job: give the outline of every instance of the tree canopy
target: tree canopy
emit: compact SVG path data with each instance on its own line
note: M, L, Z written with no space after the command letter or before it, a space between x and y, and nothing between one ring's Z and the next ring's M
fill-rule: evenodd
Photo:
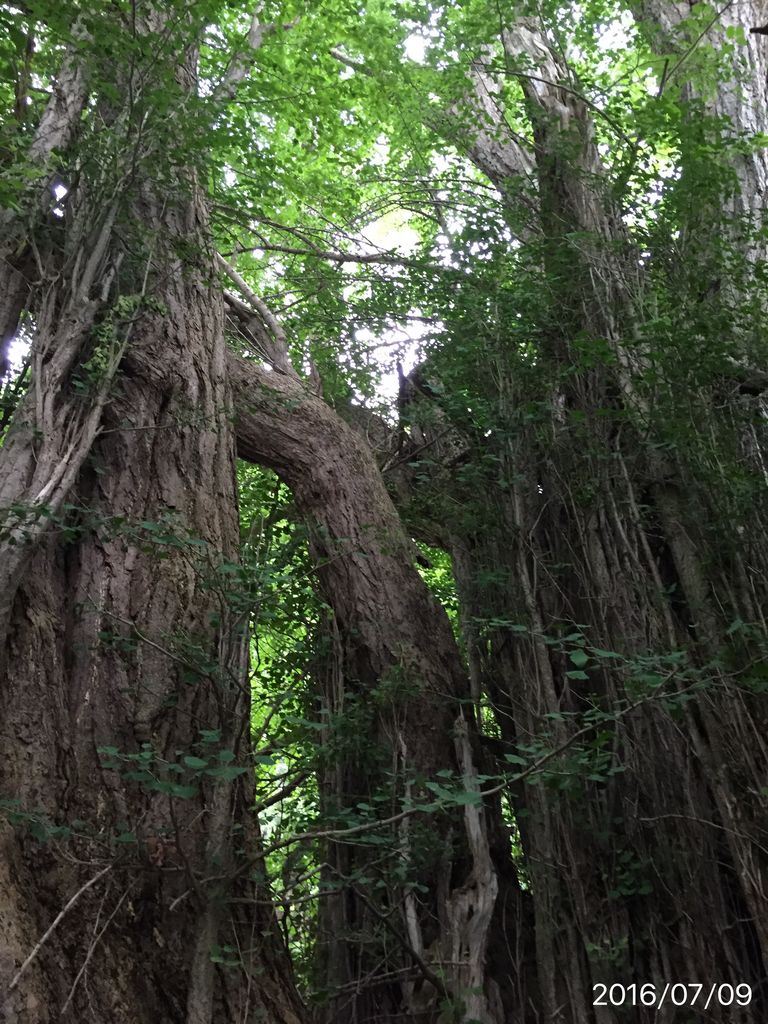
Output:
M768 999L766 781L766 336L768 143L768 2L439 2L376 0L243 4L235 0L28 0L0 9L0 1005L8 1021L138 1024L384 1024L609 1024L613 1021L763 1021Z

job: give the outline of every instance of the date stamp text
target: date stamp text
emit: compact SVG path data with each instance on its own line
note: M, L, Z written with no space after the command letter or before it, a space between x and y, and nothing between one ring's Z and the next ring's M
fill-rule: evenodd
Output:
M744 982L736 984L724 983L695 983L669 982L663 985L653 983L611 984L597 983L592 986L593 1005L609 1007L639 1006L660 1008L664 1006L709 1008L731 1006L747 1007L751 1002L753 993L750 985Z

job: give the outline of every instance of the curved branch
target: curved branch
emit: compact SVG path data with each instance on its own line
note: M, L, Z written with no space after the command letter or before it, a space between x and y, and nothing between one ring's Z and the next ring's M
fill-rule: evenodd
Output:
M238 456L272 469L292 488L298 509L309 524L321 582L347 635L355 637L352 655L360 681L378 679L384 671L398 665L419 681L422 695L412 703L412 713L419 721L419 743L410 746L415 755L434 764L436 747L444 764L455 760L450 738L451 702L466 694L468 683L446 614L432 596L414 566L414 544L404 530L367 442L301 380L261 368L230 352L228 367L233 393Z

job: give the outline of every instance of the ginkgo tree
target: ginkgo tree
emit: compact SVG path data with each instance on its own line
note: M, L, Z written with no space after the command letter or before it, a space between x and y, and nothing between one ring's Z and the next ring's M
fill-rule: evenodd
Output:
M715 978L736 992L745 1020L760 1020L768 939L761 910L765 883L765 306L766 47L767 4L460 4L261 4L255 11L230 1L1 6L0 224L2 440L0 451L0 666L3 690L0 998L9 1020L260 1021L608 1022L619 1011L594 996L618 983L629 1019L656 1020L655 995L630 1004L632 991ZM379 379L418 348L418 365L400 373L397 403L376 396ZM732 1019L718 994L711 1019ZM401 225L382 248L380 223Z

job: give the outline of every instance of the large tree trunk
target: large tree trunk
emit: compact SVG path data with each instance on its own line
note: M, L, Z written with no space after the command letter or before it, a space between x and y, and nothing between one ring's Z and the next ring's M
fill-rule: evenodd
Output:
M240 655L242 624L231 617L217 565L237 558L238 534L233 445L229 424L221 298L206 282L204 272L183 268L172 256L174 242L203 237L206 221L194 202L178 212L147 205L146 220L163 234L150 279L164 282L151 290L166 312L140 312L87 463L43 539L36 542L13 604L3 685L2 792L15 803L3 836L3 986L16 982L4 1005L22 1021L74 1020L205 1022L238 1019L260 1006L269 1021L291 1024L301 1019L270 914L254 904L247 918L229 909L228 896L247 897L252 886L246 879L227 893L226 874L234 869L234 829L243 826L253 854L259 840L249 819L249 786L167 769L185 753L215 758L219 750L233 750L236 764L249 765L249 700ZM89 877L107 871L78 899L19 978L20 966L56 916ZM233 948L237 968L216 969L211 959L217 946ZM10 444L22 445L28 405L23 405ZM41 843L35 835L73 828L73 838ZM146 751L148 773L129 781L140 751ZM220 734L213 747L201 748L201 729Z
M0 979L4 1017L21 1022L71 1020L212 1024L212 1020L297 1024L304 1016L259 875L259 835L251 816L246 621L232 614L222 564L238 557L233 424L240 456L274 468L291 487L309 528L321 586L333 610L334 649L327 711L359 729L322 780L325 813L366 802L386 788L393 812L385 836L390 868L371 890L377 859L353 837L333 836L326 849L327 881L342 882L320 917L334 1024L386 1018L608 1024L611 1012L591 1006L594 982L700 981L761 982L765 973L764 714L746 688L759 645L737 625L765 626L765 505L732 496L719 459L741 452L746 412L719 412L710 381L698 379L689 407L713 430L710 462L697 446L664 456L666 414L680 398L648 384L648 340L637 327L644 277L605 184L588 108L534 21L520 21L503 35L509 63L520 72L534 138L545 287L553 297L535 370L511 365L507 338L489 369L503 431L465 442L481 458L491 449L498 478L480 466L472 491L450 467L438 482L476 510L479 488L487 505L477 530L449 518L430 526L453 551L471 672L466 672L446 618L413 568L414 553L365 443L278 358L271 373L226 352L205 208L187 170L178 193L161 197L142 161L119 181L84 181L71 195L62 223L35 249L36 292L27 289L30 248L13 232L4 336L11 336L25 304L35 319L32 384L0 452L0 493L4 507L0 577L3 797ZM563 749L529 785L510 785L531 891L520 892L497 802L476 800L486 763L472 706L483 687L494 700L500 754ZM471 135L470 155L515 205L513 178L530 175L532 154L515 139L500 140L499 94L478 64L470 106L493 122ZM398 811L448 769L465 800L424 817ZM51 115L65 146L86 96L75 68L66 80L68 101ZM574 340L606 342L590 368L580 365ZM544 425L530 425L531 386L547 411ZM527 973L531 906L538 979ZM606 716L597 732L578 729L595 707ZM204 774L210 763L243 769L233 778ZM656 1019L656 1010L637 1008L636 1020ZM433 844L419 861L419 832ZM708 516L693 516L691 494Z
M263 887L246 868L261 843L253 814L247 619L233 614L220 564L238 559L237 499L221 294L215 280L206 211L191 174L182 168L176 195L160 195L151 172L165 141L148 108L141 120L143 157L137 162L128 137L114 167L99 168L72 187L60 222L45 226L45 210L31 209L26 240L12 225L14 253L35 249L37 281L22 299L34 322L31 383L0 450L2 597L0 603L2 855L0 859L0 1003L3 1019L26 1024L64 1020L142 1024L209 1024L215 1020L298 1024L303 1018L288 959ZM80 109L82 79L74 75L60 77L67 132ZM192 56L178 71L180 108L188 90ZM106 122L132 123L107 105Z
M691 119L711 118L706 128L709 140L726 143L727 165L732 179L721 182L721 194L698 195L691 204L690 217L702 231L704 245L713 238L712 228L724 229L750 261L766 255L765 239L761 232L768 193L768 161L765 147L755 143L755 138L768 127L768 91L765 86L768 69L768 52L764 34L750 30L764 28L768 22L768 3L762 0L723 4L716 12L707 10L700 17L689 3L666 3L655 0L639 0L630 4L650 42L662 53L671 55L664 72L671 77L665 84L667 91L680 94L683 104L692 105ZM717 86L714 90L705 77L689 72L700 44L720 52L723 63ZM711 174L712 181L718 183L718 174ZM714 150L712 160L719 160Z
M551 765L537 786L511 789L531 880L541 1011L547 1021L608 1022L612 1011L593 1006L593 984L699 977L717 963L724 978L759 985L768 953L761 896L766 883L763 778L765 709L749 692L749 664L760 648L734 634L740 622L765 632L765 501L758 459L740 477L751 498L737 504L723 465L745 466L741 439L747 427L758 451L765 445L765 429L738 397L726 405L716 396L726 359L708 376L697 368L684 393L648 368L662 364L675 382L675 349L642 329L649 287L614 204L597 150L590 112L573 77L534 19L522 19L504 33L508 72L519 74L535 141L543 260L541 290L551 290L552 319L536 326L541 342L535 369L488 337L486 366L477 369L478 404L493 394L499 415L490 439L463 437L470 466L493 454L496 472L478 472L465 486L448 467L435 474L435 494L419 502L420 509L466 508L479 490L485 495L482 529L470 530L463 519L429 524L452 547L470 656L497 710L503 752L515 755L536 740L549 750L573 739L593 707L619 716ZM693 421L698 435L671 453L668 430ZM753 117L764 108L761 56L751 88L761 92ZM656 1019L657 1010L636 1007L633 1020ZM438 431L425 436L439 465ZM599 344L585 368L583 344ZM760 997L744 1018L761 1019ZM712 1019L729 1019L732 1011L715 1007ZM737 170L744 183L752 172L745 165ZM746 17L736 4L728 17ZM531 423L533 400L542 413Z
M250 881L249 861L258 862L258 833L249 818L247 623L232 616L220 564L237 558L237 510L231 421L220 292L214 280L206 214L191 173L182 169L180 195L164 196L145 169L160 159L163 133L152 136L151 111L136 121L143 145L139 167L127 139L123 163L70 189L63 218L41 254L35 290L18 294L8 312L7 334L25 303L34 316L31 385L3 443L0 483L4 512L0 632L3 642L3 793L6 798L2 982L6 1015L24 1020L86 1019L207 1023L214 1019L292 1024L303 1016L264 893ZM412 566L412 553L368 449L319 399L307 399L293 373L265 375L229 359L237 396L241 454L279 469L310 522L315 552L342 638L339 663L348 697L379 701L374 738L393 760L389 783L396 803L441 769L454 767L464 795L478 791L473 734L460 711L467 681L448 622ZM366 896L353 894L341 919L348 931L331 939L351 948L330 984L358 984L372 952L356 953L351 941L384 924L408 970L383 985L373 976L337 1020L404 1010L435 1020L442 1012L501 1024L499 989L486 978L486 941L499 886L494 856L504 871L508 858L502 833L492 842L481 799L436 814L438 840L428 862L411 865L414 824L405 816L392 834L409 883L405 892L394 883L385 916ZM333 800L346 805L385 777L364 760L345 762ZM54 112L64 147L85 100L82 77L62 75L71 92ZM352 846L334 846L327 858L346 881L359 865ZM194 53L177 70L180 109L194 83ZM36 240L13 236L10 243L19 268ZM207 776L202 761L246 772L232 779ZM157 33L163 20L151 10L139 30ZM105 123L135 123L107 103ZM518 910L505 899L507 919Z

